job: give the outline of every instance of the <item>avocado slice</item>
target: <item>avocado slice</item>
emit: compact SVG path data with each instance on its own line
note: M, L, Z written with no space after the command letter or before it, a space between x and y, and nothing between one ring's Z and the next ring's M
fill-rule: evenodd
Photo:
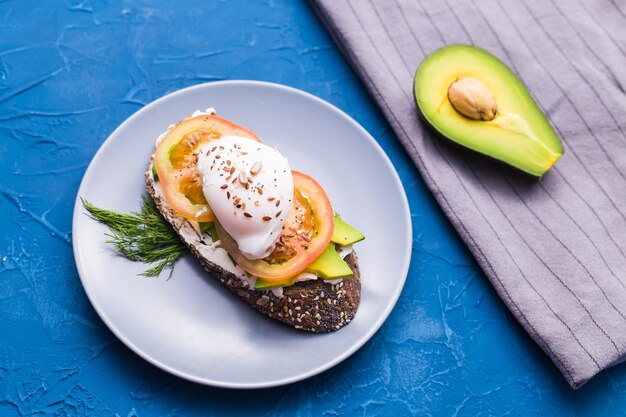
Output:
M513 166L531 175L539 177L546 173L565 152L560 139L541 110L518 77L500 60L485 50L469 45L449 45L434 52L425 59L417 70L414 85L415 99L422 114L428 123L441 134L454 142Z
M334 217L334 231L332 236L331 241L338 244L342 246L350 245L365 239L365 236L356 229L344 221L336 214Z
M216 242L219 238L217 234L217 232L215 228L214 222L199 222L199 227L202 234L206 233L208 231L209 235L211 236L212 242Z
M305 269L305 272L310 272L315 274L319 277L330 280L352 276L353 272L347 264L335 249L334 243L330 243L318 258ZM271 288L291 286L297 281L297 276L276 280L274 279L270 280L257 277L255 287L258 290L271 289Z
M256 277L255 289L260 290L265 290L280 287L285 287L293 285L297 279L297 274L295 277L291 277L278 280L272 280Z
M154 178L155 182L158 182L159 180L158 174L154 164L152 164L151 170Z
M346 277L353 275L352 270L335 249L335 245L331 242L318 258L305 269L305 271L313 273L324 279L336 279Z

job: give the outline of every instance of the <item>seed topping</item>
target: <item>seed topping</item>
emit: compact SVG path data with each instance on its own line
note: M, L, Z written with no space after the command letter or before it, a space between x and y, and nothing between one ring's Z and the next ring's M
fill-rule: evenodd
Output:
M262 166L262 161L256 161L252 166L250 170L250 172L252 175L256 175L261 171L263 164Z

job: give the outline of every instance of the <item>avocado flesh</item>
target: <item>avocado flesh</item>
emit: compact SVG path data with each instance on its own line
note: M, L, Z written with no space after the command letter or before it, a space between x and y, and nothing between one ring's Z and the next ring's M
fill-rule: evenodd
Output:
M350 245L365 239L365 236L356 229L344 221L336 214L334 217L334 231L332 236L331 241L338 244L342 246Z
M293 285L297 281L297 276L291 277L278 280L273 280L265 279L257 277L256 279L255 288L257 290L264 290L281 287L285 287Z
M331 242L321 255L306 268L305 271L313 273L324 279L337 279L353 275L352 271L348 265L341 256L335 249L335 245Z
M501 61L486 51L469 45L450 45L435 51L422 62L416 74L414 88L417 104L425 119L441 134L456 143L506 163L532 175L540 177L548 171L564 153L563 146L558 136L543 113L517 76ZM495 118L489 121L475 120L465 117L455 110L448 99L448 88L453 82L464 77L473 77L483 82L494 96L497 104L497 112Z
M348 277L353 275L352 270L335 249L335 244L331 242L318 258L305 269L305 272L313 273L324 279L335 279ZM256 280L255 288L259 290L290 286L296 282L298 275L278 280L258 278Z
M213 222L198 222L199 226L200 232L204 234L206 232L213 226Z
M215 242L219 240L216 229L215 228L214 222L199 222L199 228L201 233L203 234L207 232L208 232L211 237L212 242Z

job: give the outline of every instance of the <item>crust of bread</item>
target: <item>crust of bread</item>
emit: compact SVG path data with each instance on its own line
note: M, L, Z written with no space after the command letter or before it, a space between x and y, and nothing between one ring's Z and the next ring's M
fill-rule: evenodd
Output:
M319 279L300 282L283 289L283 294L280 298L271 291L261 291L249 289L243 281L234 274L213 263L202 255L199 246L205 244L199 236L197 240L182 239L206 271L246 303L262 314L299 330L316 333L326 333L335 331L346 325L354 318L360 304L361 282L357 256L354 251L344 258L355 275L336 284ZM154 200L159 210L177 232L187 220L175 212L169 205L165 199L160 197L156 191L150 168L145 174L147 191Z

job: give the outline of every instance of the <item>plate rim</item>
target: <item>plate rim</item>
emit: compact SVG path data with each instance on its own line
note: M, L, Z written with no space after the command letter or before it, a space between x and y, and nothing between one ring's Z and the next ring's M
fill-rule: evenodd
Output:
M382 147L366 129L344 111L323 99L312 94L294 87L266 81L248 80L222 80L193 85L168 93L142 107L129 116L106 137L92 158L81 180L75 200L72 221L72 246L75 265L83 288L91 305L110 331L127 347L141 358L160 369L183 379L204 385L222 388L237 389L253 389L277 387L301 381L322 373L344 361L366 344L380 329L393 310L405 285L410 265L413 244L412 237L412 221L409 204L405 189L397 171ZM374 146L377 153L381 155L386 166L392 173L395 184L401 192L403 214L408 225L404 237L409 242L403 255L402 276L385 310L363 335L346 350L331 360L317 367L290 377L265 382L245 383L235 383L200 377L181 371L161 362L139 348L117 328L104 311L103 307L96 302L95 290L90 288L79 252L76 229L79 217L86 214L82 211L81 197L86 180L103 154L103 150L111 145L110 139L140 116L146 110L176 96L183 95L191 91L204 89L208 86L229 84L240 85L259 86L280 89L303 97L331 110L363 134Z

